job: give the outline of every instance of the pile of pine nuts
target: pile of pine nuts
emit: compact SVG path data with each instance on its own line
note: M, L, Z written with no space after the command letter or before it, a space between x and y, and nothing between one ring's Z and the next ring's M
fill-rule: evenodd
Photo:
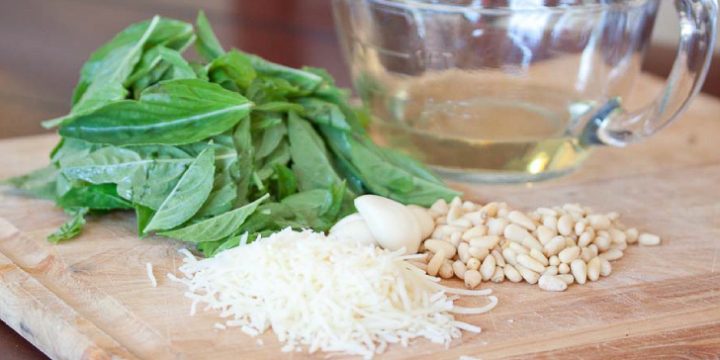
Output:
M528 213L510 209L506 203L491 202L483 206L456 198L449 204L443 200L438 200L428 211L435 221L433 233L421 245L420 252L427 254L421 261L414 263L430 275L448 279L455 276L463 280L468 288L476 288L483 281L501 282L506 279L512 282L525 281L547 291L564 291L572 283L585 284L588 280L596 281L602 276L608 276L612 271L611 261L619 260L630 243L651 246L660 245L660 237L645 232L641 234L634 228L627 228L620 222L618 213L595 213L589 208L574 204L566 204L560 207L540 208Z

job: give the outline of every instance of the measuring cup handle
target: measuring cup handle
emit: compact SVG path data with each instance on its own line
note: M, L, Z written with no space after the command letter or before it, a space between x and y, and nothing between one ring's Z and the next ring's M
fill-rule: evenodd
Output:
M627 112L619 109L602 121L597 130L597 139L606 144L617 146L624 146L650 136L678 117L686 108L694 96L699 92L707 74L717 33L717 24L718 4L717 0L679 0L675 2L680 20L680 41L677 55L671 72L661 93L653 102L637 111Z

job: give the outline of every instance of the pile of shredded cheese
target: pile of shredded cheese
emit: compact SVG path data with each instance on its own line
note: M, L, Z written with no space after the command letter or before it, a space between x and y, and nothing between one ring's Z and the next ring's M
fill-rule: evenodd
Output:
M247 335L256 336L271 328L285 345L283 351L296 351L306 346L311 354L316 351L338 352L370 358L384 351L388 344L401 344L406 347L412 339L423 337L433 342L448 346L452 340L461 336L461 330L480 332L479 327L455 320L452 313L477 314L491 310L498 302L489 289L476 291L447 288L438 284L439 279L428 275L406 261L415 257L402 255L402 251L390 252L371 246L352 243L311 231L298 232L287 229L255 242L226 251L213 258L198 260L186 250L184 263L179 269L185 278L178 278L169 273L170 279L184 283L190 290L185 294L193 300L192 315L197 304L207 304L206 310L218 310L224 322L215 328L239 326ZM464 308L452 304L456 297L447 295L487 296L488 304L480 308Z

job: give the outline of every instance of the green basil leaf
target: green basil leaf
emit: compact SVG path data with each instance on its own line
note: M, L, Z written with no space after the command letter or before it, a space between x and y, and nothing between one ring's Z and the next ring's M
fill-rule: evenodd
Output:
M12 186L25 193L41 198L53 200L56 196L56 183L58 172L55 166L50 166L39 169L25 175L4 180L0 182L0 184L6 184Z
M211 61L225 53L225 52L217 38L204 12L200 11L198 14L196 22L196 31L198 38L196 44L196 51L204 58L208 61Z
M302 98L297 101L305 108L305 117L315 123L321 125L325 125L337 128L346 131L352 131L353 129L346 119L346 117L342 110L335 104L315 98Z
M245 54L249 59L256 72L264 76L279 78L287 81L291 84L298 87L303 94L310 94L324 82L323 78L313 73L270 62L258 56L249 54Z
M297 185L297 180L294 173L286 166L281 164L275 165L275 173L277 177L276 181L277 185L277 189L276 194L277 194L277 198L281 200L289 196L294 194L298 192Z
M168 195L145 228L145 233L152 231L167 230L182 224L194 216L207 199L212 189L213 183L213 175L215 170L214 161L215 163L214 148L210 146L199 155L188 168Z
M141 205L135 205L135 210L137 226L137 230L139 237L143 237L145 233L145 229L150 220L152 219L154 212L152 209L145 207Z
M332 185L341 183L341 180L332 165L329 156L322 139L313 128L310 123L291 112L288 119L288 132L290 144L290 151L293 163L292 168L296 175L298 180L299 189L302 191L317 189L327 189Z
M87 208L81 208L71 212L71 218L65 223L56 231L48 236L48 241L52 243L56 244L62 241L68 240L73 238L80 234L86 222L84 217L88 210Z
M254 162L254 150L252 140L250 118L248 117L237 125L233 133L233 142L237 156L237 162L231 170L231 174L237 185L236 207L237 206L247 203L252 174L254 170L253 168Z
M301 114L305 113L305 109L302 105L290 102L284 101L273 101L258 105L254 109L255 111L278 112L288 112L292 111Z
M216 241L228 237L237 231L251 214L257 209L258 205L270 196L266 195L253 202L242 207L231 211L190 225L179 229L158 233L160 235L187 242L198 243Z
M246 91L256 77L256 73L248 57L234 49L214 59L208 66L208 73L210 80L217 83L221 83L227 81L232 81L235 87L242 92Z
M195 79L183 79L162 82L144 91L139 101L130 100L120 101L104 106L89 114L77 116L60 129L60 134L66 137L81 139L89 142L120 145L136 145L159 144L177 145L193 143L222 133L230 129L249 113L252 104L239 94L228 91L218 85Z
M104 210L127 209L133 209L132 204L118 195L116 184L103 184L101 185L89 185L72 188L56 201L58 205L65 209L87 208L93 210Z
M134 41L130 41L122 46L116 47L110 51L104 59L99 68L95 70L92 81L86 84L81 94L77 93L70 115L65 116L44 122L43 126L50 128L65 123L75 115L88 113L109 103L126 98L129 93L123 84L131 74L142 55L143 47L161 21L157 15L147 26L141 37Z

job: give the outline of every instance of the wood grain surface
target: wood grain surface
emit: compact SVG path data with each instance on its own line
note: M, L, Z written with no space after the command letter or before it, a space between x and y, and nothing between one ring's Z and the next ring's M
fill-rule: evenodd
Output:
M623 214L624 222L663 236L663 246L650 248L629 247L624 258L615 263L612 276L583 286L574 285L566 293L548 293L526 284L491 284L501 303L489 314L461 318L484 328L482 334L467 334L447 349L420 340L407 350L393 345L382 358L457 359L461 354L486 359L505 357L524 358L719 358L720 352L720 153L717 140L720 135L720 100L701 95L682 119L650 140L626 149L600 148L578 172L558 180L530 185L478 186L458 185L471 199L505 201L522 208L577 202L605 211L616 210ZM190 301L183 297L183 287L168 281L164 275L175 271L179 263L178 243L159 238L137 239L132 213L118 213L91 218L81 238L54 247L44 240L67 216L50 202L22 197L5 188L0 190L0 318L50 357L64 359L146 358L151 359L307 358L305 354L282 354L272 332L262 336L263 346L236 329L221 331L213 329L217 314L207 311L188 317ZM0 178L19 174L46 164L48 152L57 140L54 135L0 140ZM644 76L639 83L639 94L655 94L661 82ZM147 262L154 264L159 287L152 288L144 270Z

